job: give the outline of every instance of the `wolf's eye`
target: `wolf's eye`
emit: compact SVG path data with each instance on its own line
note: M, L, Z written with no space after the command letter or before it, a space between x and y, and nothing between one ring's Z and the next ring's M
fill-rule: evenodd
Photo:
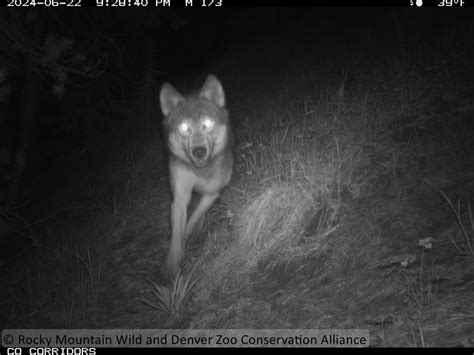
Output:
M205 128L205 129L209 129L213 127L214 125L214 121L212 119L208 118L206 118L203 122L203 124Z
M179 126L180 131L183 133L188 133L190 130L190 125L186 122L182 122Z

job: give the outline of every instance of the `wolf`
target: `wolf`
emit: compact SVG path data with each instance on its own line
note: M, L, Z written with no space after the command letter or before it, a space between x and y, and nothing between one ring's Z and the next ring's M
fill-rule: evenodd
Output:
M163 124L168 148L170 155L169 160L170 182L173 199L171 206L171 237L168 254L160 274L166 279L171 279L176 275L185 254L186 243L191 235L198 233L202 229L205 213L217 199L221 191L229 184L232 174L234 158L233 153L233 137L223 88L219 80L213 75L209 75L198 94L184 97L168 83L163 84L160 93L160 104L164 119ZM187 208L190 202L193 191L201 194L200 200L189 219L187 219Z

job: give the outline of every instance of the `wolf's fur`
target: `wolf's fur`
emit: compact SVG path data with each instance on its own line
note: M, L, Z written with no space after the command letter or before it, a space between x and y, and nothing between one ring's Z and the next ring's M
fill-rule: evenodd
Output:
M160 98L161 109L164 115L164 126L166 131L170 156L170 178L173 201L171 208L171 238L169 250L162 272L164 277L171 278L175 276L182 261L187 240L194 232L201 229L205 214L218 197L220 192L229 182L231 177L233 164L232 144L233 140L229 122L228 113L225 107L225 95L220 82L215 76L209 75L198 95L185 98L178 93L170 84L166 83L161 87ZM188 221L187 210L193 190L203 195L200 201Z

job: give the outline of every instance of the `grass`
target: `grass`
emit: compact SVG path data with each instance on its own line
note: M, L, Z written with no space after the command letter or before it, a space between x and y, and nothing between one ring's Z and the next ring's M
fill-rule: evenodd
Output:
M194 319L197 327L317 327L370 327L374 344L386 346L403 345L424 347L443 343L436 337L443 331L452 332L441 316L434 313L441 302L444 316L454 304L437 291L440 280L453 278L447 270L437 273L448 262L456 262L444 241L433 245L433 237L418 238L427 234L434 217L429 215L428 209L438 209L438 214L445 224L453 223L446 211L429 190L418 187L429 170L417 171L416 162L430 153L431 146L421 146L430 139L420 133L432 130L437 120L418 119L424 115L413 113L431 109L416 102L430 83L422 75L406 74L406 64L402 64L394 80L400 89L384 94L383 100L369 90L376 84L365 81L368 89L357 92L348 90L348 70L343 70L340 81L333 86L319 87L320 98L301 93L300 100L277 99L259 112L260 120L245 122L239 134L237 180L223 197L232 208L233 220L220 236L231 233L233 237L228 243L220 242L219 250L203 256L203 279L201 289L194 299L196 308L202 309ZM464 214L450 202L464 239L453 244L460 255L466 255L470 249L460 250L459 243L469 246L472 216L469 203ZM450 294L472 294L472 287L461 288L457 285ZM211 319L204 313L216 308L221 311ZM434 232L436 239L447 236L441 228ZM459 332L458 343L466 342L466 333ZM446 156L439 160L438 170L450 159ZM467 331L470 322L464 317L462 328ZM353 82L358 74L363 81L365 73L351 73ZM473 269L472 259L465 259L469 271ZM455 132L450 131L447 140L454 139ZM418 240L422 248L417 252ZM419 207L424 202L426 210ZM449 169L461 168L451 165Z
M468 255L473 256L474 254L473 246L474 236L474 220L471 209L470 201L468 201L467 206L467 214L466 212L468 223L464 222L464 214L461 210L461 202L459 198L455 207L452 201L446 195L442 190L439 190L440 193L444 198L447 202L451 208L455 216L461 232L462 240L460 241L455 241L448 233L449 240L459 253L462 257Z
M148 280L153 287L153 293L156 297L156 302L152 302L146 299L141 299L141 301L148 305L165 313L170 316L176 316L184 310L185 304L190 293L198 280L194 279L192 270L187 276L182 276L180 269L170 285L160 285L152 280Z
M14 276L18 277L10 288L6 305L8 310L17 324L21 324L40 327L42 323L31 323L31 317L40 317L44 322L46 318L52 324L59 321L66 326L77 324L78 321L88 319L91 313L98 311L101 269L100 261L96 267L96 263L92 258L89 249L82 253L58 249L53 252L49 251L47 260L43 256L48 252L47 248L41 247L41 254Z
M94 260L93 253L90 249L73 249L60 245L54 247L44 241L44 237L38 233L38 227L58 216L88 208L79 207L65 208L31 223L27 222L17 211L18 207L14 208L3 207L0 212L4 224L2 230L2 243L9 243L9 249L5 248L1 266L5 277L11 285L8 292L4 294L2 301L12 318L18 324L29 321L30 317L37 316L51 320L60 314L62 322L69 325L77 322L74 308L79 305L82 310L82 319L87 318L86 313L93 309L97 309L101 279L101 262ZM19 265L15 272L7 276L4 271L11 265ZM46 234L51 229L45 228ZM15 250L14 255L8 250Z

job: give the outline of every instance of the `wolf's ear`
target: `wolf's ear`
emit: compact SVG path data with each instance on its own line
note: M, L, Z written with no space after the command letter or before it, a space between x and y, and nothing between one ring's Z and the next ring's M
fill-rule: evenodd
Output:
M164 116L168 116L184 99L169 83L165 83L162 87L160 93L160 101L161 109L164 115Z
M221 84L219 80L213 75L209 75L200 92L199 97L206 99L214 104L220 108L223 108L225 105L225 95Z

